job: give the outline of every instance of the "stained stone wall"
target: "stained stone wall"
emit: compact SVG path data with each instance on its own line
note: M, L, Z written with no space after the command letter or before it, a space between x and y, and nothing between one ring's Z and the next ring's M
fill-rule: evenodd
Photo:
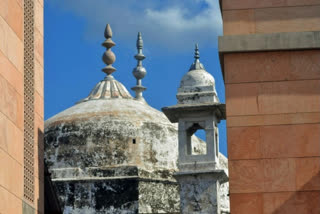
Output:
M179 197L178 185L176 182L160 181L153 182L151 181L139 181L139 213L147 214L156 213L179 213L179 208L180 204Z
M64 182L55 182L58 189L58 193L62 202L62 206L64 207L64 214L80 214L84 213L89 214L103 214L107 213L112 214L122 213L133 214L138 213L139 208L138 195L138 179L120 179L118 180L77 180Z

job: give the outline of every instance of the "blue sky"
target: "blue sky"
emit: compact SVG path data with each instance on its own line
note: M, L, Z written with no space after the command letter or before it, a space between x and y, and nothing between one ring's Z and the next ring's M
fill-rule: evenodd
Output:
M107 23L111 24L113 32L113 41L117 44L112 49L118 59L113 65L117 70L114 74L115 78L126 86L128 90L135 85L135 79L131 73L136 64L134 57L136 53L136 39L138 31L142 32L144 43L144 53L146 57L143 64L147 70L147 74L142 83L147 89L144 94L146 101L153 107L159 110L163 107L176 104L176 94L182 77L188 70L193 61L194 44L198 42L200 50L200 60L204 65L207 71L213 75L216 81L216 88L221 102L225 102L223 81L219 61L217 46L217 37L222 34L222 24L218 1L214 0L46 0L45 5L45 35L44 39L45 53L45 120L73 105L82 98L86 97L96 83L103 79L105 75L101 70L104 66L101 59L104 49L101 44L104 40L103 33ZM220 135L220 151L226 155L226 136L225 121L222 121L219 127Z

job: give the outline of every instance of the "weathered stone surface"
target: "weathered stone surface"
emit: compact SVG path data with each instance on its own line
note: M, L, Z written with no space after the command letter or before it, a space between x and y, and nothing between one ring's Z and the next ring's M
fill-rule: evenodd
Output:
M188 213L218 213L219 209L219 205L217 195L218 197L219 186L219 182L209 175L211 174L196 174L194 175L187 175L176 177L179 181L180 189L181 189L180 193L181 213L187 214Z
M62 202L62 206L64 207L64 214L80 214L84 213L89 214L102 214L106 213L113 214L124 213L133 214L138 213L138 179L122 179L120 180L105 180L101 181L97 180L75 181L60 182L55 182L57 186L59 195Z
M180 213L179 200L179 195L178 184L175 182L161 182L143 181L139 181L139 213L172 213L170 214L176 213Z
M189 213L230 213L229 196L229 186L227 174L228 174L228 163L227 158L220 154L218 167L219 166L220 170L215 170L199 172L198 170L187 172L177 172L174 177L178 180L180 188L180 212L188 214Z
M159 112L145 104L131 100L117 100L117 103L110 100L96 100L78 104L47 121L45 139L47 161L52 164L51 168L74 167L79 168L89 167L112 166L124 164L127 165L138 165L147 170L154 170L154 167L164 167L175 169L176 165L175 156L178 154L172 148L177 139L175 126L170 124L170 122Z
M203 69L199 69L195 70L192 70L187 73L181 80L177 95L178 103L181 104L191 104L208 103L215 102L213 103L219 102L215 88L215 81L211 74L210 74L206 71Z

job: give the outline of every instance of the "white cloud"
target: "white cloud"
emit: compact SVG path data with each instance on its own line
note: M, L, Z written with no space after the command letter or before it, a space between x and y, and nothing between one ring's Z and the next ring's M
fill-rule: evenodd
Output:
M129 42L135 41L137 32L141 30L145 42L161 48L165 48L171 51L183 51L190 48L191 43L199 42L200 46L216 46L217 36L221 34L222 28L222 24L218 0L48 0L49 3L72 12L79 16L82 16L86 21L86 32L85 37L88 39L101 40L106 23L110 23L112 27L116 41Z

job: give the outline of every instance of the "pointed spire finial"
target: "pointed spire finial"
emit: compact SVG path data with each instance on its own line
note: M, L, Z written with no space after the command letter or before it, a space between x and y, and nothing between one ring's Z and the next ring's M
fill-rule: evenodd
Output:
M195 46L195 57L194 55L195 60L199 59L200 57L200 55L198 45L197 43Z
M143 67L142 62L145 58L145 57L142 51L143 46L143 42L141 32L138 33L138 34L136 46L138 51L138 53L134 56L137 61L137 65L135 69L134 67L133 74L137 81L136 87L135 85L132 89L134 91L135 91L136 96L134 97L138 100L143 100L144 102L144 99L142 95L142 92L146 90L146 88L142 86L141 80L143 79L146 74L147 73L145 68Z
M107 74L107 78L113 78L111 74L117 70L111 65L115 62L116 58L115 54L113 53L111 49L115 44L112 40L112 30L109 24L108 23L105 29L104 35L106 39L102 44L107 50L104 53L102 57L103 61L107 66L105 66L102 70L103 72Z
M200 56L198 44L196 42L195 46L195 50L194 55L195 60L193 64L191 66L189 70L189 71L194 70L205 69L203 65L202 64L201 62L200 64Z
M136 44L138 51L142 51L143 46L143 42L141 32L138 32L137 44Z

